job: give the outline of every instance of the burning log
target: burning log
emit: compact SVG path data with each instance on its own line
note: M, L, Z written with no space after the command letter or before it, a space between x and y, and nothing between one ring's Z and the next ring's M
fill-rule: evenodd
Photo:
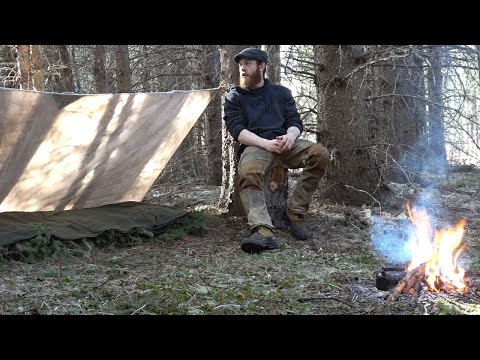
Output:
M396 301L401 293L407 293L412 294L420 293L425 276L425 263L417 267L408 271L401 281L397 284L391 293L386 296L386 300L392 301ZM415 296L418 298L418 295Z
M409 240L409 248L413 255L406 271L397 282L396 285L392 285L397 276L389 276L389 272L384 269L377 277L377 288L383 290L394 288L384 299L392 301L398 300L400 294L409 294L413 296L410 300L410 305L416 305L419 295L424 287L431 292L446 291L444 292L457 291L467 292L468 288L468 281L464 279L465 269L457 265L457 259L465 246L461 244L466 220L460 220L455 227L444 229L436 230L429 219L426 209L417 210L416 208L410 208L409 202L407 202L408 215L414 227L414 235ZM393 272L396 267L386 267Z
M422 288L422 284L424 283L427 285L428 285L423 278L418 278L416 283L413 289L413 294L411 299L410 300L409 304L414 307L416 307L418 298L420 294Z

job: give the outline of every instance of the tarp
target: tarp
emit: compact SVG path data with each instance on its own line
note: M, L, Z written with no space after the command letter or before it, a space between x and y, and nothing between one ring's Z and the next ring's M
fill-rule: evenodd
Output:
M141 202L151 186L215 94L217 89L149 93L81 95L77 94L51 93L0 88L0 212L25 211L52 211L98 207L103 205L133 201Z
M170 207L134 202L128 202L92 208L57 211L35 212L8 212L0 213L0 246L5 246L23 240L30 239L38 235L40 227L51 231L52 237L65 240L75 240L83 238L91 238L100 235L106 231L113 230L128 234L138 228L142 228L154 232L161 232L172 223L189 215L187 211Z

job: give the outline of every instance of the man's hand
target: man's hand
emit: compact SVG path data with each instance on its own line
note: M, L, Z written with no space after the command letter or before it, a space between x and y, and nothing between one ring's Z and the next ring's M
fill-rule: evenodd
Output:
M279 149L278 153L283 153L289 151L292 147L296 138L293 133L287 133L287 134L279 136L276 137L276 139L277 145Z
M240 133L238 139L239 142L245 145L251 145L259 147L271 152L278 153L283 153L288 151L292 148L295 141L300 134L300 130L294 126L287 129L287 133L285 135L277 136L275 139L269 140L262 138L246 129L243 129Z
M263 148L270 152L279 153L283 152L281 151L282 145L281 140L275 139L271 139L273 140L265 140Z
M274 139L270 140L266 140L264 144L264 149L271 152L278 153L283 153L288 151L292 148L294 141L293 137L291 135L287 134L286 135L278 136Z

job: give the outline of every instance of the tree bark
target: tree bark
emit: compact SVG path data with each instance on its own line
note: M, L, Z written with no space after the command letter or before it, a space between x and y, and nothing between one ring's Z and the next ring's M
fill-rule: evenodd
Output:
M20 74L20 89L31 89L30 63L30 45L18 45L18 58Z
M478 78L480 82L480 45L476 45L477 55L478 72Z
M217 93L207 108L205 114L205 134L207 161L207 184L218 186L222 184L222 121L221 96ZM205 49L206 53L205 59L206 63L205 65L208 71L204 78L204 83L206 88L214 88L219 86L220 74L220 53L218 47L214 45L207 45Z
M74 92L73 74L72 69L72 64L71 59L67 45L58 45L58 49L62 66L61 70L61 74L62 82L64 86L64 91L69 92Z
M45 89L44 73L45 71L43 64L43 49L41 45L32 45L31 72L32 70L32 86L35 90L40 91L44 91Z
M412 85L412 94L417 99L422 99L417 101L414 104L413 116L415 127L415 136L416 142L414 146L413 155L416 160L417 158L416 164L418 168L423 169L423 163L427 145L427 119L426 102L422 100L426 98L425 76L424 71L424 59L417 54L413 54Z
M427 70L428 88L428 97L429 101L428 106L429 130L429 142L431 151L431 155L429 163L431 170L445 170L447 163L445 144L444 129L442 86L443 82L442 71L442 62L443 50L442 46L431 46L428 57L431 65Z
M149 65L150 59L150 54L149 49L147 45L143 45L142 48L142 73L141 71L142 77L142 83L143 91L145 92L149 92L151 91L150 78L150 69Z
M364 72L361 67L357 72L353 72L357 65L355 60L363 54L360 46L343 46L335 45L321 46L315 45L314 51L318 104L318 116L317 141L325 146L331 151L332 165L326 172L325 185L321 187L322 196L327 197L336 202L345 202L354 205L379 202L382 195L377 187L380 181L380 175L374 157L369 149L369 127L364 115L365 109L365 93L362 87Z
M3 81L4 86L8 88L12 88L16 87L17 83L16 79L17 79L17 70L15 55L17 51L16 47L13 45L3 45L3 51L4 55L3 59L5 64L1 72L1 77Z
M219 208L232 216L241 216L245 215L244 209L239 196L238 178L236 171L238 164L238 160L235 155L238 145L233 139L226 127L224 122L222 122L222 161L223 167L221 192L219 202ZM222 119L223 113L224 99L231 85L239 83L239 71L238 66L234 60L234 56L244 48L249 46L245 45L220 45L220 62L221 66L220 91L222 102Z
M81 81L81 77L79 73L78 67L74 68L76 69L72 68L72 70L74 83L76 84L76 90L80 93L84 92L83 91L83 82ZM77 48L73 45L71 49L71 54L72 64L76 64L77 63L76 54Z
M270 173L267 173L263 183L263 188L268 211L271 218L272 222L276 229L283 229L290 225L290 221L287 216L286 212L287 208L288 188L288 169L284 168L280 166L276 166L271 169Z
M131 76L129 54L128 45L115 45L116 65L116 71L118 91L121 93L127 93L131 92Z
M376 162L382 166L381 174L383 178L396 182L405 183L413 180L406 170L413 170L419 167L419 160L414 150L419 141L418 122L421 122L422 110L425 106L422 100L422 84L423 77L421 63L415 62L413 55L405 56L407 49L389 46L378 46L372 53L375 64L367 71L372 74L374 79L366 90L370 93L367 117L369 118L371 139L377 144ZM388 53L393 54L389 57L385 57Z
M267 45L266 53L267 51L269 61L267 67L267 76L270 81L275 84L280 84L281 80L281 66L280 49L280 45Z
M266 175L263 185L268 210L273 222L274 226L278 229L286 228L289 224L289 220L286 215L288 192L288 170L280 166L277 166L272 169L270 173ZM281 68L280 45L266 45L266 51L268 55L267 76L270 81L274 84L281 84Z
M105 71L105 49L103 45L96 45L94 51L94 77L95 85L97 93L106 93L108 92L106 72Z

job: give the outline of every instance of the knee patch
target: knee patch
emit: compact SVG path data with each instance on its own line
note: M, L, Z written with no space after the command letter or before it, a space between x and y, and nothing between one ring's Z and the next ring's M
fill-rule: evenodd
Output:
M320 168L325 169L327 166L329 162L329 151L323 146L319 144L315 144L308 150L309 162L313 161L314 163L319 165Z
M261 164L255 161L251 160L246 160L239 168L239 176L242 178L253 175L258 175L256 176L262 175L264 174L264 170L261 165Z

